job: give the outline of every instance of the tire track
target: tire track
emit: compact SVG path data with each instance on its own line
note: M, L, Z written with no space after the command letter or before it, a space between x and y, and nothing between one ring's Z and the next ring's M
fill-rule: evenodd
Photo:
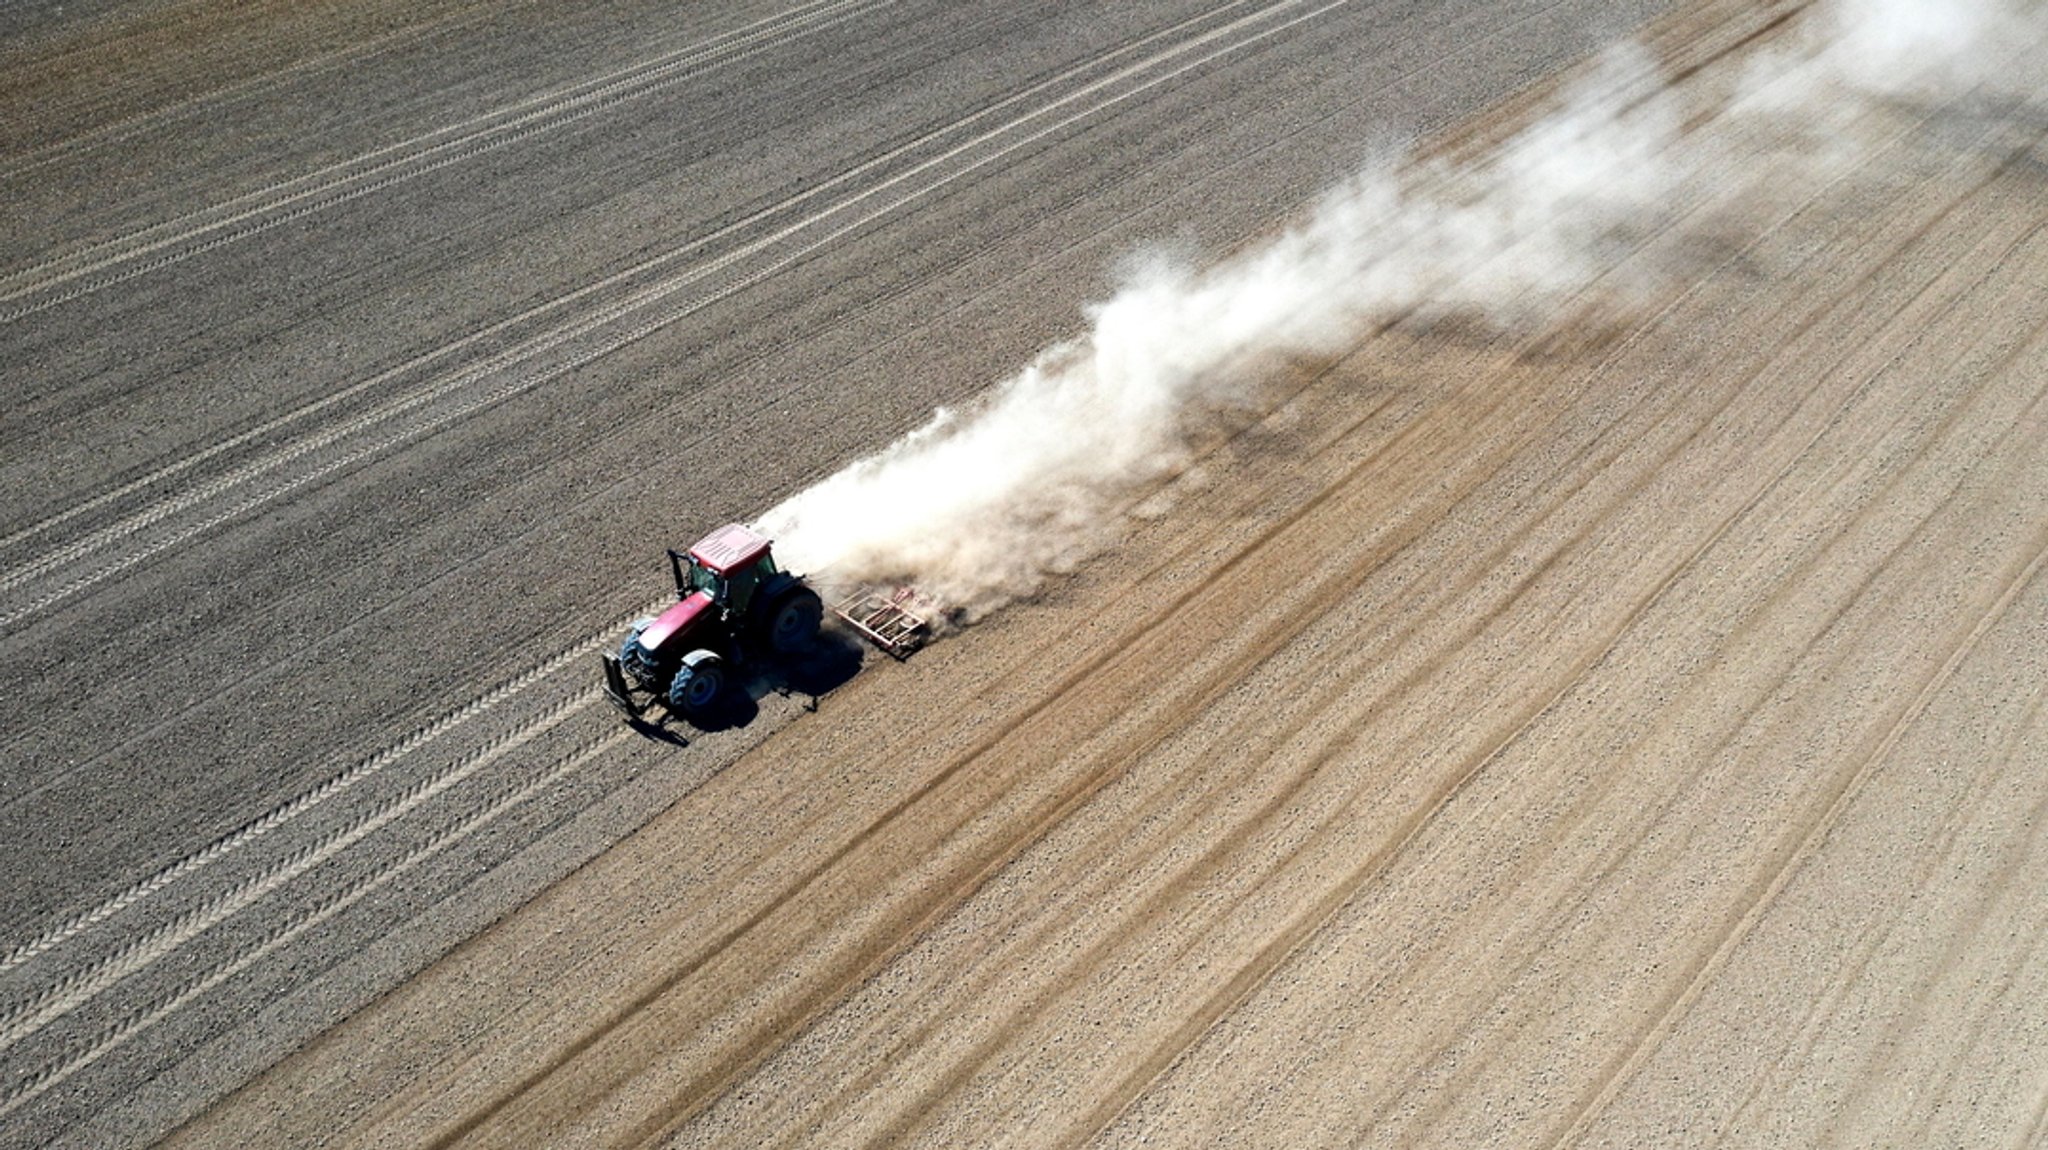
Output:
M379 56L389 47L438 35L451 29L472 26L497 16L488 0L474 0L469 5L424 22L355 41L328 51L314 53L273 71L257 73L232 83L84 130L82 133L16 153L0 171L0 182L13 181L78 153L122 142L203 109L220 116L232 116L231 104L249 95L282 86L288 82ZM524 6L532 6L534 0L524 0ZM63 259L57 256L43 265Z
M554 728L601 698L594 686L553 707L538 718L408 786L392 803L361 813L346 824L301 847L239 885L213 893L202 905L127 943L111 955L65 976L32 998L11 1005L0 1017L0 1053L21 1042L125 979L164 958L203 933L465 781L530 740Z
M416 728L388 747L171 865L165 867L89 911L78 914L0 957L0 976L70 941L81 933L117 915L168 886L241 851L352 788L379 775L414 752L430 744L471 719L485 714L575 661L597 650L606 637L600 633L562 652L422 727Z
M1015 838L1007 849L970 879L964 891L954 891L954 897L939 900L938 907L932 914L939 914L970 894L1018 853L1027 848L1063 817L1095 794L1120 771L1120 766L1132 760L1138 752L1132 746L1123 745L1098 756L1102 761L1118 765L1118 769L1091 776L1081 789L1065 793L1058 806L1028 832ZM733 1068L722 1082L694 1084L669 1113L656 1117L630 1135L629 1140L648 1140L674 1128L691 1111L700 1107L723 1088L721 1084L744 1071L744 1067ZM1329 590L1323 598L1315 598L1300 610L1290 612L1288 617L1295 625L1292 630L1286 621L1275 625L1277 636L1272 645L1278 646L1328 608L1328 595L1341 595L1349 584L1342 573L1325 573L1322 581ZM1254 651L1247 657L1203 674L1203 681L1209 683L1216 693L1228 689L1236 683L1246 668L1262 661L1268 652ZM1027 716L1008 723L954 762L948 773L975 759L978 752L989 752L995 745L1008 740L1023 728ZM788 1033L800 1028L811 1015L835 998L835 992L827 990L807 998L808 1005L794 1009ZM1059 686L1054 687L1051 700L1055 702L1079 685L1089 682L1100 674L1101 668L1097 663L1077 669ZM1113 645L1115 659L1124 660L1141 658L1131 653L1141 645L1141 640L1127 635L1124 640ZM1211 574L1207 582L1187 593L1194 596L1228 578L1231 568L1227 566ZM1162 610L1160 619L1169 619L1185 613L1185 599ZM479 1128L474 1123L446 1137L445 1141L457 1140ZM896 948L907 945L921 932L921 927L899 939ZM898 812L893 811L861 836L865 838L877 833L881 824ZM849 978L849 984L856 984L874 966L869 966ZM873 961L882 963L896 950L884 947L885 953ZM1492 401L1496 408L1509 402L1507 398L1495 396ZM1318 502L1331 491L1345 486L1341 483L1318 494ZM922 791L908 801L919 804L927 795ZM521 1088L521 1092L537 1084L544 1072ZM812 873L814 878L822 876L826 867ZM692 965L701 966L708 963L709 957ZM696 972L685 971L676 981ZM635 1010L652 1003L650 997ZM1199 710L1200 703L1186 704ZM755 1046L773 1043L771 1038ZM1253 545L1247 552L1256 551L1259 545ZM722 940L722 946L736 940ZM1370 466L1375 461L1369 460L1363 466Z
M206 894L202 901L146 934L126 939L111 953L44 981L34 993L11 1002L0 1015L0 1054L163 959L238 913L396 822L589 708L601 696L595 687L575 691L540 714L522 719L409 783L398 792L230 885ZM0 976L27 967L178 884L253 848L340 797L397 769L438 741L541 686L608 645L630 619L660 606L659 600L407 735L392 745L86 911L15 947L0 960ZM415 851L422 857L436 853L446 844L436 839Z
M738 241L749 231L823 197L829 191L874 175L959 131L1086 75L1090 70L1253 0L1232 0L1171 28L1122 46L877 155L845 171L724 226L463 337L342 390L275 417L247 431L0 538L0 548L11 547L131 495L161 486L203 463L269 437L371 391L495 337L505 336L554 312L601 296L607 289L631 288L635 279L725 241ZM11 587L43 568L41 559L0 572L0 589ZM802 223L826 218L869 193L856 188L849 197L812 212ZM167 513L152 509L134 514L136 522L146 525ZM81 543L63 551L67 560L92 549ZM736 253L729 252L711 261L719 268L731 263ZM499 366L518 361L515 355L499 353ZM547 329L534 339L545 340L555 329ZM1015 119L997 129L1015 126Z
M1 1119L87 1068L196 999L242 973L429 858L472 835L503 814L635 735L630 728L619 728L586 743L535 776L492 799L451 830L436 838L430 847L414 851L389 866L374 869L324 897L311 913L274 924L257 946L181 985L175 992L135 1010L91 1036L83 1050L45 1064L29 1074L0 1105ZM578 708L594 700L586 698Z
M1673 586L1774 488L1804 452L1800 453L1747 503L1724 519L1609 631L1608 639L1575 664L1580 669L1499 741L1433 795L1432 801L1404 822L1395 836L1358 868L1331 885L1307 913L1289 925L1196 1010L1154 1054L1126 1076L1118 1087L1105 1092L1076 1145L1102 1132L1164 1071L1232 1008L1265 984L1273 971L1347 905L1361 888L1391 867L1486 768L1520 740L1578 686L1644 614L1661 601Z
M1599 1115L1668 1036L1809 858L1906 732L2020 594L2041 573L2048 558L2048 532L2039 532L2029 562L2005 581L1992 603L1978 615L1973 625L1866 754L1835 778L1827 804L1779 851L1769 870L1746 892L1740 913L1728 924L1709 953L1692 967L1689 979L1655 1012L1651 1023L1632 1037L1624 1056L1601 1075L1592 1093L1576 1105L1559 1132L1544 1143L1557 1148L1581 1139Z
M1841 964L1829 979L1825 994L1808 1000L1795 1029L1796 1036L1762 1072L1754 1074L1747 1089L1730 1112L1723 1131L1746 1129L1753 1111L1791 1072L1792 1067L1810 1061L1826 1027L1833 1021L1857 983L1866 978L1877 954L1897 935L1908 920L1890 918L1870 921L1855 941L1852 958ZM1978 818L1990 813L1995 779L2021 762L2019 750L2042 713L2044 699L2036 696L2006 738L1999 753L1988 757L1921 851L1923 862L1912 870L1911 887L1924 888L1959 854L1959 835ZM2048 826L2048 799L2036 805L2030 821ZM1916 1145L1934 1145L1924 1126L1909 1140ZM1974 922L1981 916L1974 914L1965 917ZM1955 1073L1952 1066L1942 1085Z
M60 975L0 1014L0 1058L55 1023L102 997L248 909L344 855L378 831L398 824L515 753L590 709L601 697L596 687L581 687L536 716L527 717L405 785L402 790L279 857L144 935L126 940L114 952ZM65 1054L8 1083L0 1100L0 1119L92 1065L230 978L243 973L399 875L442 853L635 733L622 726L497 795L466 800L464 820L417 843L395 860L381 861L299 917L285 916L238 952L189 974L175 990L128 1010L117 1023L103 1027ZM383 775L436 741L541 685L608 644L627 624L625 618L431 723L416 729L398 742L103 903L9 952L0 962L0 975L24 967L184 880L253 846L347 792ZM656 600L631 617L658 609Z
M482 362L428 383L356 417L128 515L121 521L0 573L0 591L13 590L117 545L153 526L305 458L309 465L126 553L97 564L0 611L0 627L11 627L161 553L286 495L585 366L776 274L967 176L1174 79L1344 5L1349 0L1280 0L1216 29L1202 31L960 142L917 164L735 249L660 279ZM409 370L409 363L131 484L17 532L0 544L17 542L197 464ZM415 361L428 361L570 301L629 279L815 195L830 183L682 247ZM993 106L857 168L832 181L843 184L991 114ZM767 261L680 303L654 309L693 284L754 258ZM571 348L565 359L516 375L513 371L559 348ZM313 463L309 457L357 438L335 458ZM409 415L410 422L378 436L370 431ZM1175 29L1184 32L1219 9ZM479 392L476 385L510 374ZM1030 92L1035 95L1058 81L1047 81ZM656 312L630 323L636 311ZM570 347L583 338L592 346Z
M1131 922L1154 922L1191 887L1201 886L1201 875L1220 873L1223 859L1238 849L1240 842L1285 809L1327 764L1329 747L1323 757L1306 761L1291 782L1263 801L1259 808L1233 826L1230 833L1204 837L1215 844L1184 864L1178 877L1163 882L1147 900L1125 912ZM1524 574L1517 587L1503 590L1493 610L1460 625L1461 639L1449 639L1436 646L1444 653L1435 661L1411 670L1381 698L1394 699L1412 691L1440 670L1440 663L1496 619L1522 588L1537 579L1550 567L1547 562ZM1423 617L1440 615L1450 602L1477 589L1478 575L1455 587L1429 586L1404 626L1384 643L1388 648L1401 649L1429 621ZM927 1104L964 1084L978 1066L1010 1038L1004 1034L992 1038L975 1054L952 1060L945 1075L922 1095ZM1059 986L1080 986L1089 974L1106 968L1111 954L1128 940L1104 938L1062 969ZM1275 873L1297 864L1321 841L1334 837L1327 830L1308 839L1269 865ZM1328 678L1337 685L1324 688L1324 698L1351 696L1357 677L1334 667ZM1470 565L1483 576L1519 545L1515 538L1496 542L1491 556ZM1247 898L1257 895L1261 883L1245 883L1250 893L1206 916L1216 922L1229 922ZM1209 783L1213 793L1203 807L1221 806L1235 789L1228 781ZM1056 1008L1056 1001L1034 998L1027 1017L1038 1018ZM912 1126L900 1123L887 1129L883 1142L908 1139ZM1135 872L1143 860L1119 859L1115 870L1121 875ZM1726 404L1694 420L1700 428L1713 424ZM1576 486L1553 499L1553 513L1577 495ZM1154 830L1153 835L1170 849L1182 836ZM1559 554L1581 544L1584 530L1558 545ZM1111 752L1110 758L1127 759L1139 753L1126 745ZM1202 817L1203 809L1181 814L1176 826ZM1372 651L1354 652L1354 661L1372 662ZM1341 813L1325 821L1329 825L1345 824L1347 818ZM1232 735L1217 736L1226 746L1236 742ZM1552 513L1546 513L1529 526L1532 530ZM1200 943L1182 938L1182 944L1192 949ZM913 1114L923 1107L905 1107L906 1114ZM1682 444L1666 452L1666 457L1682 449ZM1245 755L1248 761L1259 761L1263 756ZM1390 757L1399 761L1404 755L1390 752ZM1115 840L1114 832L1104 832L1107 839ZM1157 808L1143 807L1148 814Z
M528 717L407 785L402 791L228 888L211 893L201 904L145 935L127 940L115 953L46 983L39 991L0 1010L0 1053L123 980L151 965L243 909L476 774L485 767L573 717L601 698L597 687L579 690L535 717ZM0 977L28 965L182 881L255 846L337 798L384 775L443 738L537 688L606 647L634 619L657 610L665 600L656 600L426 725L416 728L382 751L363 760L199 850L163 868L88 911L75 915L0 957Z
M0 276L0 306L0 324L6 324L318 213L573 123L731 63L853 20L898 0L812 0L787 11L670 54L340 162L310 174L269 185L220 204L101 241Z

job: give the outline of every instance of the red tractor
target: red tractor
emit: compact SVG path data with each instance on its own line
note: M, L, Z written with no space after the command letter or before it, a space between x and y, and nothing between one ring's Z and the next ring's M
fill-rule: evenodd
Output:
M779 569L770 554L771 540L743 525L730 524L710 534L685 552L669 551L679 601L658 615L635 622L615 655L603 655L606 694L622 710L636 719L657 701L689 717L702 716L713 708L725 688L727 664L742 662L753 656L771 658L797 655L815 642L823 613L820 597L798 575Z

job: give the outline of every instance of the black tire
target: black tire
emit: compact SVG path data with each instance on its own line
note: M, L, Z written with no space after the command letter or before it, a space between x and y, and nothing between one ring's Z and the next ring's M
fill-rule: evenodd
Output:
M823 616L823 605L818 595L807 586L799 585L788 590L771 602L759 620L758 637L767 649L776 655L791 655L810 649L816 642Z
M709 651L700 651L687 656L670 681L666 697L671 708L691 716L703 715L715 707L724 690L725 672L722 659Z
M632 623L620 644L618 654L621 662L625 662L634 653L639 637L654 621L653 616L640 618Z
M633 622L620 644L617 659L623 671L635 682L645 688L660 689L659 670L653 658L639 643L640 636L654 621L651 616Z

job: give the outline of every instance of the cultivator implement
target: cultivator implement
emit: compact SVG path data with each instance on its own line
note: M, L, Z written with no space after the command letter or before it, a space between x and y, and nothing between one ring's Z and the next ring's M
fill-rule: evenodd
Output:
M938 603L909 586L890 588L862 585L832 604L833 612L862 636L893 657L903 659L930 638L932 621L939 612Z

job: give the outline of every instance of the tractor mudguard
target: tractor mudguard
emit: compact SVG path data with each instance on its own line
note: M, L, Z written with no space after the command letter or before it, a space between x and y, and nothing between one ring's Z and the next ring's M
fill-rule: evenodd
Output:
M776 602L792 588L804 585L804 577L788 571L778 571L762 583L755 593L754 603L765 604Z
M724 659L716 652L708 649L698 649L685 656L666 693L671 710L682 711L695 717L704 713L715 704L725 685Z

